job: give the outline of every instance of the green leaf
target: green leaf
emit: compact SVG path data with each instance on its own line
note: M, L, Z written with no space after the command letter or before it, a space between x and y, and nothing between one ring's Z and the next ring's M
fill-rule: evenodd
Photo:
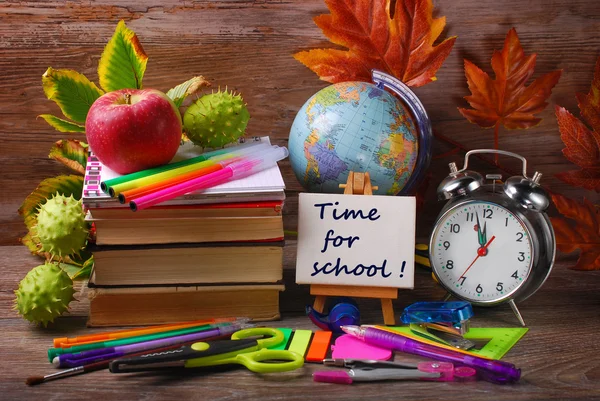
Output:
M177 107L180 107L186 97L198 92L201 88L206 86L210 86L210 83L201 76L197 76L169 90L166 95L171 98Z
M58 263L59 267L68 274L71 279L73 279L76 274L81 270L81 266L73 265L75 264L62 263Z
M88 279L90 278L92 269L94 265L94 260L92 256L85 261L83 265L75 275L71 277L74 280L81 280Z
M71 261L63 263L58 263L59 267L68 274L71 279L74 280L79 279L77 280L89 279L93 265L93 257L90 256L88 259L79 263L75 261Z
M37 216L38 208L42 205L55 194L62 194L65 196L72 196L77 200L81 199L83 184L83 177L75 175L60 175L60 176L44 179L38 186L23 202L17 212L23 217L26 225L29 229L37 223Z
M57 130L61 132L85 132L85 126L81 125L65 120L59 118L55 116L48 114L44 114L37 116L42 118L50 125Z
M87 114L93 102L104 93L92 82L87 79L84 75L72 70L56 70L49 67L42 77L42 83L44 92L48 99L52 100L59 106L66 117L78 123L84 124L86 119Z
M144 51L135 33L127 27L122 19L118 24L114 34L105 47L100 59L98 69L98 74L101 87L108 92L126 88L141 89L143 76L145 71L148 57Z
M55 143L49 154L49 158L56 160L62 163L73 170L83 175L84 174L88 156L88 146L86 143L76 140L71 139L67 140L60 140Z

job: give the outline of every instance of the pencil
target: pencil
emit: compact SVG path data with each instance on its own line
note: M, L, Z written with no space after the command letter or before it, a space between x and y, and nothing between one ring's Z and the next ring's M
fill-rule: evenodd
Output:
M224 323L222 324L211 324L198 326L194 326L156 333L143 335L139 335L131 337L102 341L77 345L67 348L48 348L48 358L51 363L55 357L67 353L72 353L98 349L103 348L130 344L164 338L176 336L209 330L215 327L233 323Z
M53 339L53 346L56 348L68 348L73 346L102 341L114 339L125 338L142 335L174 330L187 327L197 326L221 322L230 322L236 320L236 318L224 318L222 319L209 319L169 324L146 327L94 334L70 338L64 337Z

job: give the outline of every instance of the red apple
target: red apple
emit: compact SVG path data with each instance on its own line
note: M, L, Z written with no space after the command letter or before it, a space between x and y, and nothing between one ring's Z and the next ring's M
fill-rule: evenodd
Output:
M104 94L93 103L87 115L85 126L86 137L90 147L102 163L118 173L125 174L165 164L173 158L180 144L182 129L181 115L172 100L160 91L152 89L139 90L133 89L123 89Z

